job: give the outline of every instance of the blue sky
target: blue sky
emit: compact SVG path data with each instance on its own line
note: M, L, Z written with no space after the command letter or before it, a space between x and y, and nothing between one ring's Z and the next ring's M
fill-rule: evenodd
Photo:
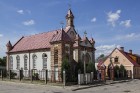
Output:
M13 44L22 36L31 35L33 34L45 32L56 29L61 28L61 26L60 22L63 21L65 24L65 16L69 8L67 4L71 4L71 8L75 18L74 23L75 21L75 28L82 37L83 33L86 29L89 38L93 37L95 39L96 43L96 57L103 53L103 54L107 54L111 52L111 50L117 47L123 46L127 52L130 49L132 49L134 53L140 54L140 30L139 32L140 26L140 20L139 22L140 16L140 8L139 3L140 5L140 0L0 0L0 57L4 56L6 51L6 47L5 46L9 39Z

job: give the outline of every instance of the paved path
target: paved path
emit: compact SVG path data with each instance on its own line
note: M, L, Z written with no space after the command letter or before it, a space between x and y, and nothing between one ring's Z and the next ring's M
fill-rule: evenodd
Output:
M0 81L0 93L140 93L140 80L134 80L132 81L123 83L113 84L96 87L92 87L92 88L85 89L74 91L71 90L76 87L73 86L64 88L57 86L42 85L28 84L23 83L19 83Z

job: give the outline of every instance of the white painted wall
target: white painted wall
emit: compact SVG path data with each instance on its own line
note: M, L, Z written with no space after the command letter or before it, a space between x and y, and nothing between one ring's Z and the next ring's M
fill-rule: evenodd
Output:
M43 52L31 52L30 55L30 69L33 69L33 54L35 54L37 56L36 67L37 70L42 70L43 68L43 63L42 54L45 53L47 54L47 69L50 70L51 70L51 55L50 51L45 51ZM27 68L29 71L29 53L18 53L16 54L11 54L10 56L14 57L13 58L13 70L17 70L17 63L16 56L19 55L20 57L20 68L23 68L24 70L24 55L26 54L28 58L27 63Z

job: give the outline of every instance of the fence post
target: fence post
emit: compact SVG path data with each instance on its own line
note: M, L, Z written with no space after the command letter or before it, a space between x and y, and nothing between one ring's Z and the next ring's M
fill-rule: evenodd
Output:
M9 78L11 81L11 72L13 71L9 70Z
M63 86L67 85L66 84L66 78L65 75L66 77L65 71L64 69L63 72Z
M91 72L91 83L93 83L93 72Z
M80 87L81 84L81 71L79 69L78 74L78 83Z
M48 72L48 70L45 70L45 84L47 84Z
M33 68L31 71L31 82L33 82Z
M1 77L3 81L3 70L1 70Z
M22 75L21 77L22 71L23 70L19 70L19 79L21 82Z

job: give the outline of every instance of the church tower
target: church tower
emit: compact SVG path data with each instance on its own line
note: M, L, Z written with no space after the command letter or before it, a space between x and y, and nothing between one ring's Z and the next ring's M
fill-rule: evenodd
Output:
M69 9L67 14L66 17L66 27L74 27L74 16L71 10L72 9Z

